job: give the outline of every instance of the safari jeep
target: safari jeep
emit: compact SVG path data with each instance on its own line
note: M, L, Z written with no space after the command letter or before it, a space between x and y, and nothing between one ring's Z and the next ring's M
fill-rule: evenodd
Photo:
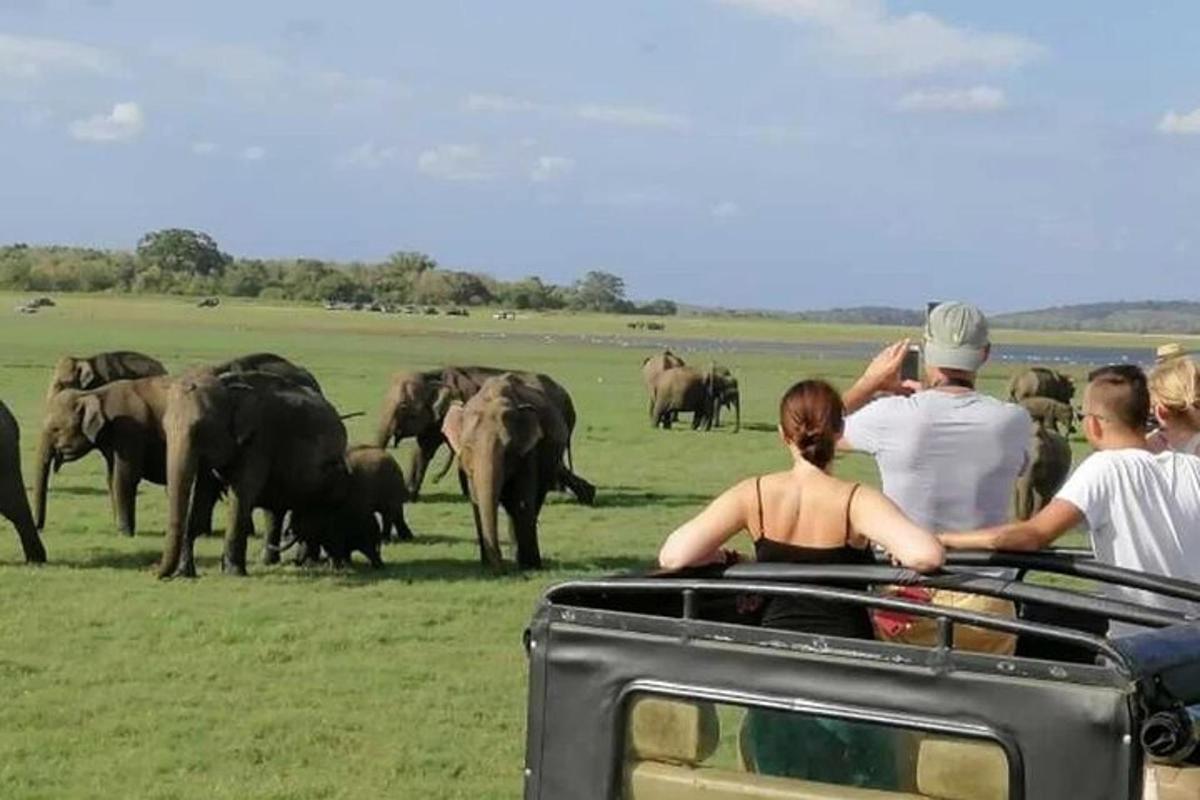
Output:
M1200 602L1200 586L1108 567L1080 554L956 553L943 573L923 577L887 566L745 564L708 571L568 582L549 589L541 599L525 638L530 667L524 797L529 800L1131 800L1200 799L1197 728L1188 707L1200 703L1200 623L1145 603L1148 593ZM746 617L750 599L784 595L820 597L922 621L933 632L927 644L832 638L760 627ZM789 770L767 769L745 729L754 718L856 731L843 748L814 756L825 761L844 761L876 779L832 782ZM900 584L955 591L1008 603L1009 615L917 602L886 588ZM960 647L968 631L1011 637L1008 653L991 654ZM1136 633L1105 637L1111 622ZM854 750L870 740L887 746ZM1047 586L1046 574L1067 577Z

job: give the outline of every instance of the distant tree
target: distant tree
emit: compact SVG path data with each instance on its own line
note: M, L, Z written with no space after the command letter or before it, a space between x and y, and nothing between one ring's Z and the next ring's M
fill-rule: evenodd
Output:
M325 275L316 285L316 291L321 299L336 302L353 302L359 299L361 288L352 277L338 270L334 270Z
M646 304L637 307L636 312L642 314L648 315L673 316L677 314L678 310L677 304L672 301L664 299L657 299Z
M220 250L215 240L206 233L185 229L171 228L146 233L137 244L137 253L139 264L142 268L156 267L165 273L184 273L191 276L220 277L232 259Z
M571 307L583 310L610 312L623 310L626 304L624 280L615 274L602 271L589 271L575 284Z
M268 275L267 270L263 262L257 260L235 261L226 271L222 279L222 289L224 293L234 296L249 297L257 297L268 284Z

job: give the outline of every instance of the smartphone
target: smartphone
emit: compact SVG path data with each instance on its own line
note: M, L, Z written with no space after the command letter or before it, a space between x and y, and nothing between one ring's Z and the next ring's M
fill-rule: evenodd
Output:
M910 345L904 357L901 367L900 376L902 380L920 381L920 363L921 351L919 346L914 345Z

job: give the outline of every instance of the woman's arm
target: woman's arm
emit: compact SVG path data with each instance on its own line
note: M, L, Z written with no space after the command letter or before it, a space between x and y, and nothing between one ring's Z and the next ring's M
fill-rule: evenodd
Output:
M659 554L659 565L665 569L673 570L715 562L720 546L746 526L746 508L745 499L750 482L744 481L726 491L709 504L702 512L675 530L662 545Z
M850 508L850 521L853 529L885 549L902 565L920 572L928 572L938 569L944 561L944 548L933 534L911 521L893 502L875 488L861 485L853 498Z

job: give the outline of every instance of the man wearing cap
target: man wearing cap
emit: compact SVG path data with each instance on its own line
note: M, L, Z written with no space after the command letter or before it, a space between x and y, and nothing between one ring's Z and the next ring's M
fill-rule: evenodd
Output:
M900 369L910 341L899 341L881 352L843 398L847 414L841 447L874 455L881 475L883 492L918 524L934 531L970 529L1000 524L1010 520L1014 483L1026 465L1032 422L1027 412L1019 405L1004 402L976 391L976 374L991 353L986 319L977 307L956 301L939 304L928 313L924 337L925 384L923 388L901 383ZM891 396L871 400L881 392Z

